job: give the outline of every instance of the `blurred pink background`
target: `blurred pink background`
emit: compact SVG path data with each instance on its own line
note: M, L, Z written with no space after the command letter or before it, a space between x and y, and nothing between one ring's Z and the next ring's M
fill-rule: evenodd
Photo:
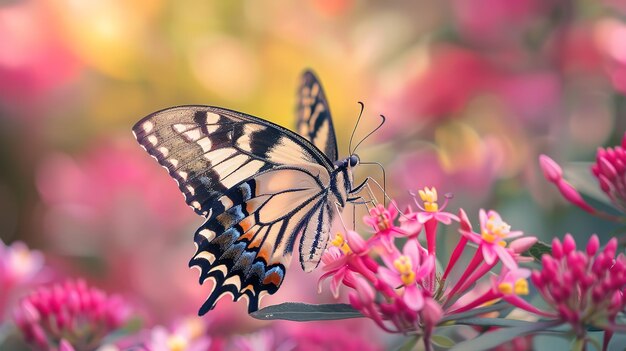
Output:
M333 114L341 155L346 155L349 137L359 112L358 100L365 103L364 119L356 134L362 136L377 124L379 113L387 116L387 124L359 149L361 160L382 162L386 169L388 194L404 206L409 204L408 190L435 185L440 193L453 192L452 211L462 206L469 212L497 206L516 228L547 239L562 231L554 218L570 218L569 232L599 224L575 222L578 209L567 208L554 189L542 179L536 158L542 152L561 160L589 161L596 147L618 141L626 128L626 9L621 1L511 0L430 0L385 2L344 0L270 1L63 0L13 1L0 2L0 237L6 245L19 240L42 252L53 271L48 280L79 276L106 291L119 293L128 300L151 327L195 314L209 289L197 284L197 272L186 267L193 252L193 232L202 221L185 204L173 181L135 142L129 128L144 115L169 106L184 104L216 105L262 117L290 128L294 126L295 90L299 75L305 67L315 70L323 83ZM287 301L332 302L328 293L317 295L317 274L306 275L293 263L281 291L263 304ZM244 304L225 301L204 318L222 334L249 333L265 325L246 316ZM361 167L357 178L381 175L374 167ZM350 330L374 327L365 321L345 325ZM390 348L394 339L379 339L376 343Z

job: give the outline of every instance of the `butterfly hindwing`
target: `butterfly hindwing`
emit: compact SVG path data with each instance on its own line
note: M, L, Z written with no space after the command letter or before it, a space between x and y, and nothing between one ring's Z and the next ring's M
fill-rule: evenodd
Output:
M230 294L235 301L244 296L248 298L249 311L257 310L260 298L267 293L272 294L277 291L284 277L285 271L290 262L296 238L296 234L304 230L310 219L324 203L324 192L319 182L308 170L296 168L283 168L276 170L272 170L232 188L219 199L220 206L214 207L206 222L197 230L194 240L197 246L197 251L189 264L200 268L200 284L210 277L214 282L214 288L199 313L203 314L214 307L217 300L225 294ZM289 182L289 178L299 179L298 184L292 182L287 189L277 189L276 181ZM321 243L319 249L307 252L311 260L320 260L316 256L321 254ZM326 242L329 236L325 235L317 241Z
M313 72L307 70L302 75L297 97L298 101L297 106L297 129L300 135L301 135L311 142L325 154L330 160L335 161L338 159L337 143L329 106L323 89L319 81Z
M206 221L196 232L194 240L198 248L189 265L200 268L200 284L209 279L214 280L213 289L200 311L201 315L214 307L219 298L229 293L235 301L245 296L248 300L249 311L257 310L261 296L276 292L282 282L293 252L297 235L302 233L299 246L301 264L307 272L316 267L327 244L330 227L335 210L331 203L345 201L345 189L336 190L337 176L329 159L307 140L279 126L252 116L220 108L204 106L181 106L159 111L139 121L133 128L137 140L170 174L177 182L188 204L199 214L206 217Z

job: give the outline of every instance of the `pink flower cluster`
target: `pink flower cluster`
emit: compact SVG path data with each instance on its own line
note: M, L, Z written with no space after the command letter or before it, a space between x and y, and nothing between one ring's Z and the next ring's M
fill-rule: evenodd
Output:
M323 268L325 272L319 283L331 278L331 290L336 297L340 286L345 285L353 290L348 294L351 305L370 318L384 331L399 333L416 333L423 336L426 347L430 347L429 340L432 331L443 317L456 313L461 313L499 299L503 299L514 305L534 312L543 313L519 297L528 293L528 284L526 278L531 275L529 270L518 267L518 263L531 259L520 255L536 242L536 238L518 238L523 233L510 230L510 226L494 211L480 211L480 233L475 233L463 209L458 216L443 211L450 196L446 196L446 202L442 207L438 206L436 188L427 188L418 192L421 202L415 197L419 211L415 212L409 208L398 221L398 212L394 202L386 210L381 204L373 208L363 221L374 229L374 235L366 241L354 231L346 231L346 235L338 233L323 258ZM436 239L439 224L449 225L460 221L460 234L459 241L443 272L437 272ZM501 274L489 284L478 284L498 262L503 262ZM478 247L468 265L458 264L470 241ZM400 252L395 242L398 237L407 240ZM447 281L452 271L460 277L452 284ZM425 232L426 249L419 241L421 231ZM376 257L381 259L382 265L377 262Z
M58 347L64 350L80 350L95 349L105 336L119 328L129 319L129 309L123 300L117 296L109 296L101 290L88 286L83 280L76 280L54 285L50 287L40 287L22 300L14 311L14 321L21 330L26 340L36 347L41 350L54 350Z
M604 341L605 345L609 342L613 330L617 328L615 321L618 313L626 309L626 298L624 294L626 287L626 258L622 252L616 258L617 240L613 237L601 251L599 239L595 234L590 238L584 251L576 250L576 244L572 236L567 234L562 242L556 237L552 243L552 255L542 255L542 271L532 271L531 280L545 300L556 310L557 318L570 324L578 338L584 338L587 326L592 325L606 330L607 336Z
M591 171L597 180L600 188L615 207L622 212L626 214L626 133L625 133L620 146L604 148L598 148L595 162L591 167ZM539 159L545 178L549 181L555 184L565 199L589 213L606 219L623 222L624 218L614 216L601 211L593 207L586 201L575 187L563 178L563 172L561 168L556 162L546 155L541 155Z

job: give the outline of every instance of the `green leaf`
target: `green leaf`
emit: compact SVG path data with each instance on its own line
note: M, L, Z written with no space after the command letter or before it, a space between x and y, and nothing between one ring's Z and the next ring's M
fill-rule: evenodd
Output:
M550 328L562 323L558 321L547 321L545 322L524 322L522 326L505 328L490 332L485 333L471 340L459 343L454 346L450 351L473 350L488 350L498 346L515 338ZM520 323L524 321L516 321Z
M462 325L466 325L488 327L504 327L508 328L513 327L521 327L533 325L537 322L531 322L527 321L510 319L500 318L470 318L457 321L456 324Z
M143 325L142 319L138 317L135 317L130 319L120 328L109 334L103 339L102 344L113 343L120 339L129 335L134 334L140 331Z
M534 245L530 247L527 251L522 254L524 256L530 257L534 258L537 262L541 263L541 256L544 254L548 254L550 255L552 253L551 246L546 243L541 241L537 241Z
M496 311L499 311L510 307L511 306L503 302L500 302L489 306L472 309L468 311L449 315L445 316L440 320L439 325L451 324L447 322L451 322L453 324L457 324L456 321L465 319L469 318L473 318L479 315Z
M341 320L339 319L359 318L364 316L360 312L348 304L315 304L295 303L289 302L266 307L250 314L254 318L262 320L279 320L302 321Z
M415 337L410 337L404 344L399 347L396 351L411 351L415 349L417 344L420 339L420 337L418 336L413 336Z
M440 335L433 335L431 338L431 342L435 345L444 348L449 348L453 347L456 343L451 339L446 336Z

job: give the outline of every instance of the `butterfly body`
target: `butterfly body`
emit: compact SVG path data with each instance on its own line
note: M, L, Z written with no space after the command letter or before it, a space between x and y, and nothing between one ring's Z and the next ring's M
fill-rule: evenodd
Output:
M338 161L335 137L329 110L319 82L311 72L305 72L299 92L298 115L298 128L304 137L268 121L239 112L212 106L179 106L156 112L137 122L132 129L140 145L162 165L176 181L188 205L206 219L195 234L194 239L197 249L189 265L200 269L199 283L213 279L213 289L200 310L201 315L212 309L222 296L231 295L234 300L247 298L249 312L256 311L263 295L275 293L281 285L295 247L299 248L301 266L306 271L311 271L317 266L329 240L332 221L350 200L350 194L354 191L352 169L359 163L356 154Z

